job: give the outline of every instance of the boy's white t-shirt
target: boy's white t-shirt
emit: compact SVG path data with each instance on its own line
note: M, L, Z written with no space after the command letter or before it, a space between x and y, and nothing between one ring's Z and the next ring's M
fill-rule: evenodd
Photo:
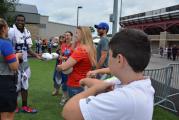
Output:
M87 98L83 99L81 99L79 103L81 112L85 120L152 120L153 111L154 91L153 86L152 88L151 82L149 78L145 78L147 79L131 82L130 84L126 85L117 85L117 87L112 91L105 93L100 94L96 96L91 96Z

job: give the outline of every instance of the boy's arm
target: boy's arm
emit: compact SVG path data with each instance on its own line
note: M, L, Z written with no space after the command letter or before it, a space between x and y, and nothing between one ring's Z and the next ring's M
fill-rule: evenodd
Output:
M95 84L91 87L85 91L78 94L71 98L65 105L63 109L62 114L65 120L84 120L84 119L81 112L79 103L80 99L86 98L90 96L94 96L99 93L104 91L113 85L110 83L108 83L101 81L100 80L99 84ZM85 78L84 80L82 80L86 85L89 80L86 80L85 82ZM95 81L97 82L96 79Z
M101 68L103 69L99 69L91 71L90 70L87 74L87 77L92 77L92 78L96 76L98 74L111 74L110 69L108 68Z

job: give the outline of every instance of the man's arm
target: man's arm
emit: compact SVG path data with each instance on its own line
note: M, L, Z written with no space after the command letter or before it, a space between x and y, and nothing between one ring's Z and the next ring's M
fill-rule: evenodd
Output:
M41 58L38 54L31 50L33 49L29 48L28 53L34 57L38 58L36 59L41 59Z
M94 96L99 93L102 92L108 88L112 86L112 84L110 83L106 83L102 81L100 81L93 79L95 80L94 82L98 84L95 84L91 87L85 91L78 94L71 98L65 105L62 112L62 116L63 116L65 120L84 120L83 116L81 112L79 103L80 99L86 98L90 96ZM89 79L84 80L86 79L82 80L84 84L88 84L86 83L84 82L88 82Z
M100 44L101 46L101 55L99 61L98 59L97 63L98 61L97 66L96 68L98 69L102 67L107 57L109 49L108 43L108 39L106 38L101 38Z
M104 63L106 58L107 58L108 51L101 51L101 56L97 64L96 70L97 69L101 68Z

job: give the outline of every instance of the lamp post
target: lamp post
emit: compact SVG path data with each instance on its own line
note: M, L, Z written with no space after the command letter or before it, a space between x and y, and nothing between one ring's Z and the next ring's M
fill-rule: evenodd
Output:
M77 9L77 26L78 28L78 24L79 14L79 9L80 9L84 8L82 6L78 6Z
M122 0L121 1L120 5L120 9L119 22L121 27L122 27L121 24L122 11L123 4Z
M112 23L113 21L112 30L112 35L114 35L117 31L117 27L118 21L117 23L118 19L118 0L114 0L113 11L113 17L112 15L113 19Z

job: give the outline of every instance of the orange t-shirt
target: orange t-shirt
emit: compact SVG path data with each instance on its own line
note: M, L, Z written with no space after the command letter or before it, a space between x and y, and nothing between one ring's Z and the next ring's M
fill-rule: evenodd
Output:
M87 52L85 49L79 46L80 47L78 47L75 49L70 57L71 57L77 61L77 63L73 66L73 70L71 74L69 74L68 78L67 85L71 87L80 87L79 81L84 78L86 77L87 72L91 70L92 66Z
M67 49L71 52L70 53L68 56L65 57L69 57L72 53L73 52L72 45L70 43L69 45L65 43L64 42L61 46L62 55L65 56L64 54Z
M63 57L66 57L66 61L68 59L73 52L72 45L71 44L69 45L65 43L62 43L61 46L61 52ZM62 60L60 58L58 62L61 64L62 62ZM68 49L68 54L66 56L65 51L67 53L66 49L67 51Z

